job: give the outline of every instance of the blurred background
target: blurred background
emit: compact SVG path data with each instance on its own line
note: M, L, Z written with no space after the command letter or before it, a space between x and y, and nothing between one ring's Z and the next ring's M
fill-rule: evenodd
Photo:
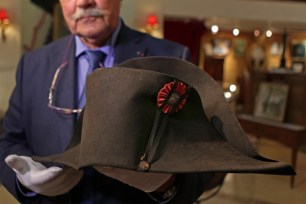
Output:
M270 158L294 164L298 174L294 178L278 176L229 174L226 178L223 186L217 195L204 202L205 198L210 197L217 189L203 194L201 203L248 203L265 204L306 203L306 158L305 154L306 134L306 110L305 106L306 86L305 68L306 56L306 1L302 0L151 0L122 0L121 15L127 25L156 37L172 40L188 46L192 54L192 62L211 75L220 85L224 89L224 94L235 114L246 114L252 118L246 122L252 122L252 127L245 123L241 123L252 140L262 154ZM10 95L15 84L14 78L18 61L22 54L38 48L68 33L57 0L0 0L0 119L6 111ZM267 90L267 86L260 89L262 82L281 83L289 87L285 94L285 102L277 113L270 113L256 112L258 104L264 99L258 98L259 92ZM0 203L11 204L16 203L0 184ZM265 136L261 137L254 129L265 132L264 135L287 133L281 137L270 138ZM262 120L258 122L254 116L261 116ZM287 125L299 125L292 127ZM295 138L292 144L291 138Z

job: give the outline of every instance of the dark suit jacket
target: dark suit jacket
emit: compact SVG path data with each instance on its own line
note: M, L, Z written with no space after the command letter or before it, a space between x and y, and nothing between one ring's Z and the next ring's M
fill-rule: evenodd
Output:
M4 132L1 136L0 145L0 168L1 182L8 190L13 195L20 201L24 203L77 203L78 191L74 189L70 192L62 196L51 198L39 195L33 198L28 198L21 195L16 185L16 179L15 174L4 162L5 157L10 154L43 156L56 154L64 151L70 142L73 133L76 117L72 115L64 115L56 112L48 108L48 98L49 90L55 71L64 61L68 61L68 65L63 70L60 75L59 83L54 94L55 105L62 107L76 108L76 61L74 56L75 46L74 37L71 35L47 45L42 48L24 55L19 62L16 78L16 86L13 92L9 103L9 107L4 120ZM123 24L115 47L115 65L128 59L141 56L168 56L186 59L190 58L188 48L169 41L156 39L148 35L132 30ZM144 193L100 174L96 181L95 203L155 203ZM178 194L173 202L176 203L192 203L204 191L211 174L180 175L179 180L182 184Z

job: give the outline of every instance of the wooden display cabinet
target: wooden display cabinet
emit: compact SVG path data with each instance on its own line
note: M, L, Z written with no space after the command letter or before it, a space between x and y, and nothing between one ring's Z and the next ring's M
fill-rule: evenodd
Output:
M279 70L276 72L256 73L252 73L249 83L246 103L245 106L245 113L241 114L238 114L238 120L245 131L258 137L258 138L263 137L279 142L291 148L292 151L291 156L291 165L296 169L297 153L301 145L306 144L306 73L295 73L291 71ZM261 82L275 82L287 84L289 85L289 92L287 100L287 106L285 112L284 121L277 121L254 116L255 98L258 91L258 87ZM291 187L294 187L295 176L291 176Z

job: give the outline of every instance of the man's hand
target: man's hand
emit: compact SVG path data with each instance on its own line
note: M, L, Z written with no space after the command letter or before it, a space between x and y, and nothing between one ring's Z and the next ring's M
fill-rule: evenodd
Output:
M47 168L45 166L38 162L33 161L30 157L14 155L10 155L5 158L5 162L14 170L18 179L23 186L36 193L48 196L55 196L60 195L66 193L70 190L79 182L83 175L83 171L77 170L70 168L62 168L54 166Z

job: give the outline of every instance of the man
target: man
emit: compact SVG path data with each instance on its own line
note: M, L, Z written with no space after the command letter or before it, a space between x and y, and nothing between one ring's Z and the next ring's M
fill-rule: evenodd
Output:
M120 0L60 0L65 20L72 34L35 51L26 54L21 58L16 76L16 86L10 100L10 104L4 120L4 132L1 136L0 147L1 164L0 168L1 182L16 199L23 203L150 203L193 203L207 187L214 174L207 174L201 177L195 174L182 176L180 182L186 186L185 190L172 195L168 199L161 198L178 178L173 176L163 184L154 192L149 194L98 173L92 169L86 169L84 175L79 172L70 172L55 166L47 168L45 164L35 163L29 157L33 155L46 156L63 152L70 144L76 121L85 103L85 97L84 90L86 75L91 72L89 50L98 50L102 52L105 59L100 62L99 66L111 67L128 59L141 56L170 56L189 60L189 53L187 48L169 41L156 39L142 33L132 30L124 25L119 16L120 6Z

